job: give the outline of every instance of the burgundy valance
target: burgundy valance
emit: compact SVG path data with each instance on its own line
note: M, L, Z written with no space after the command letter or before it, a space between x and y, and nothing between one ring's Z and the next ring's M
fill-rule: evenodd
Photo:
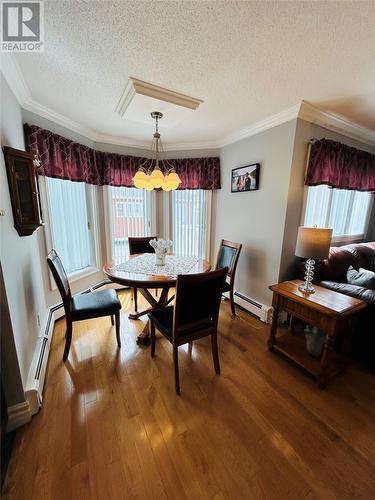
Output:
M48 130L32 125L24 124L26 146L28 150L38 155L41 165L38 170L39 175L84 182L96 185L105 185L133 187L132 177L146 158L98 151L63 137ZM168 160L174 166L182 181L179 189L200 189L209 190L220 189L220 159L216 156L206 158L188 158Z
M334 188L363 191L375 191L375 155L368 152L357 149L332 140L323 139L315 141L312 145L305 184L309 186L314 186L322 184L328 185Z

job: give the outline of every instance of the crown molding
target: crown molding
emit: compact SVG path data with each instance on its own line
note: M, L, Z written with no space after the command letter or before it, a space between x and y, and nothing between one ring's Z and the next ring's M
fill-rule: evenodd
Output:
M100 133L96 135L95 142L130 147L139 148L143 149L150 150L151 141L136 141L132 142L130 139ZM165 152L170 151L194 150L203 149L218 149L219 145L215 142L211 141L203 142L198 142L170 143L165 143L163 140L163 149Z
M247 127L226 136L218 142L218 147L223 147L232 144L241 140L257 134L264 131L289 121L297 118L299 113L300 107L300 103L268 117L262 120L256 122Z
M21 106L26 110L34 113L46 119L64 127L83 136L92 141L95 141L97 134L95 131L75 121L70 119L63 115L37 102L32 99L30 99Z
M31 96L30 91L25 81L22 73L17 62L12 54L2 53L1 56L1 71L4 77L15 96L22 108L27 101L31 100Z
M325 111L317 107L306 101L302 101L299 114L299 118L301 119L338 132L346 136L366 144L375 145L375 132L372 130L357 124L337 114Z
M302 101L301 103L286 109L267 118L254 123L217 141L174 143L163 143L164 151L174 151L208 149L218 149L259 133L294 119L298 118L338 132L351 138L366 144L375 145L375 132L336 114L321 110L307 101ZM17 62L13 55L2 53L1 58L1 70L8 84L15 95L21 107L81 135L94 142L141 149L149 149L151 143L123 137L101 133L83 125L33 100L29 89Z

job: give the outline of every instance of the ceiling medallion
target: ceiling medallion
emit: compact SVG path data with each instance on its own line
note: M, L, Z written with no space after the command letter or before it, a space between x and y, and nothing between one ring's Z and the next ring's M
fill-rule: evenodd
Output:
M155 131L152 142L151 149L153 153L153 159L146 159L140 166L132 179L135 187L149 191L160 188L164 191L169 191L177 189L180 185L181 181L172 164L167 160L160 159L159 156L163 151L160 135L158 128L158 122L163 116L163 114L159 112L152 112L151 116L155 121Z

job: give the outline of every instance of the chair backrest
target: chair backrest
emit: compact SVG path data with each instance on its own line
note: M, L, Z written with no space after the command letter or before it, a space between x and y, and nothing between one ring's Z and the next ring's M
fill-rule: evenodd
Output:
M242 244L233 242L226 240L222 240L220 246L217 259L216 270L224 267L228 267L228 276L234 279L238 262L239 256L242 248Z
M69 282L65 270L61 261L55 250L52 250L47 256L47 262L51 271L63 301L63 304L65 309L65 313L69 314L70 312L71 292Z
M158 238L155 236L148 236L146 237L130 237L128 238L129 244L129 253L130 255L146 253L154 253L155 251L153 247L149 244L151 240L156 239Z
M188 331L200 326L205 327L217 326L217 324L222 293L227 274L228 268L226 267L221 269L205 273L189 275L180 275L177 277L175 301L173 324L173 337L185 336Z

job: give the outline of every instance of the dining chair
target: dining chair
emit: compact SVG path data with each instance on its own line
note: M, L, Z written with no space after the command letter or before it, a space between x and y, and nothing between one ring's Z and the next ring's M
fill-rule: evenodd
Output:
M229 292L231 308L232 315L235 316L234 291L234 284L236 271L239 258L242 247L242 244L237 243L226 240L221 240L221 242L217 258L216 269L219 269L224 267L228 267L228 275L229 281L225 281L223 289L223 293Z
M150 245L150 241L158 238L155 236L148 236L146 237L128 237L129 247L129 254L132 255L146 253L153 253L155 252L154 248ZM135 312L138 312L137 292L137 288L133 288L134 308Z
M156 345L156 327L173 346L173 356L176 394L180 395L180 389L178 359L178 347L182 345L207 336L211 336L212 353L215 372L220 375L220 369L217 340L218 317L223 286L226 279L228 267L210 272L190 275L178 275L176 284L175 305L154 311L148 315L150 320L151 354L154 358Z
M83 293L72 296L68 279L62 263L55 250L52 250L47 256L47 262L62 298L66 320L66 336L63 358L63 362L67 359L70 348L72 336L72 322L106 316L111 316L111 322L114 326L114 317L116 322L116 334L118 347L121 348L120 331L120 314L121 304L117 296L116 291L112 289L108 289L100 291Z

